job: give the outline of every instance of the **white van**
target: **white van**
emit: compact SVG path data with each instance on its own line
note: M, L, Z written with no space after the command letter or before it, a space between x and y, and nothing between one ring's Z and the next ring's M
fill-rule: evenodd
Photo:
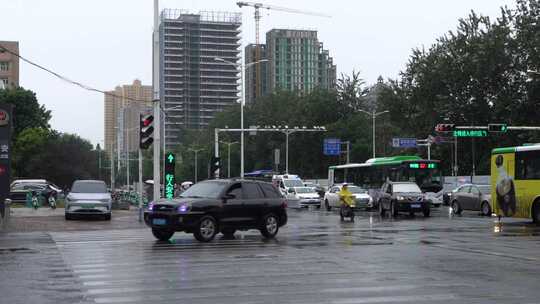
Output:
M294 187L304 187L304 184L302 180L298 175L289 174L286 174L282 175L274 175L272 178L272 182L281 192L286 197L288 193L292 191Z

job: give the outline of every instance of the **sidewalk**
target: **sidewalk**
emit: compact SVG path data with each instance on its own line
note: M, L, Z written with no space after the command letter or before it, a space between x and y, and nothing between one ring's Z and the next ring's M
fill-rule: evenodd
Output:
M145 224L138 221L138 213L136 209L128 210L112 210L112 220L106 221L99 217L84 217L79 219L68 221L64 219L64 208L58 208L55 210L48 208L40 208L36 210L29 208L12 208L8 222L0 229L0 233L5 232L29 232L38 231L42 232L61 231L92 230L120 229L147 228Z
M12 218L15 217L32 217L55 216L63 216L64 214L64 208L58 208L54 210L50 208L46 207L42 208L38 208L37 210L32 208L10 208L11 212L10 215Z

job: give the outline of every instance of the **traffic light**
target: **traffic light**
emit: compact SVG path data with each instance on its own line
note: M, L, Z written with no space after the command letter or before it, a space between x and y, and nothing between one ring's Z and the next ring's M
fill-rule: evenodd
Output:
M488 124L488 130L489 132L500 133L506 133L508 129L508 128L507 124Z
M145 115L141 114L140 117L140 141L139 143L140 149L144 149L142 150L148 149L153 142L153 137L152 137L154 129L152 125L154 119L153 115Z
M217 170L220 170L222 166L221 165L221 158L219 157L215 157L215 156L211 158L210 171L211 176L216 177L214 178L219 178L219 171Z
M174 196L175 174L175 163L176 161L175 154L168 152L165 156L165 169L164 167L165 175L165 197L171 200Z
M450 132L454 131L455 127L455 125L453 124L437 124L435 128L435 132Z

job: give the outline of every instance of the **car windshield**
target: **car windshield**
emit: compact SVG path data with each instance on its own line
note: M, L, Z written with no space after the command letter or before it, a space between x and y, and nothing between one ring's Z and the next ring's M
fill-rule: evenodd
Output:
M297 179L291 179L287 180L283 180L283 183L285 187L302 187L304 186L301 180Z
M71 191L73 193L106 193L108 192L106 186L107 185L103 182L88 182L80 181L74 183L72 188Z
M367 193L367 190L356 186L349 186L348 188L351 193L359 194L362 193Z
M188 198L186 197L195 198L218 198L223 191L227 184L223 182L208 181L206 182L201 182L196 184L192 186L180 195L180 197Z
M491 189L490 185L478 185L478 187L481 193L484 194L490 194L491 190Z
M411 183L404 183L400 184L394 184L393 186L393 190L394 192L413 193L421 193L421 191L417 184Z
M298 193L314 193L314 192L313 188L307 187L297 187L296 189L295 187L295 192Z

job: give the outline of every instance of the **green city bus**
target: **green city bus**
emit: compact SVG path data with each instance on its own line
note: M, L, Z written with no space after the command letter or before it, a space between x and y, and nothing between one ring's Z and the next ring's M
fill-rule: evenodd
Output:
M525 146L493 149L491 159L491 195L494 212L500 217L503 216L510 217L531 218L536 223L540 223L540 145L532 145L530 146Z
M416 156L394 156L392 157L374 158L368 160L364 163L349 164L333 166L329 166L328 177L328 186L330 187L334 184L347 182L366 189L379 189L385 181L411 181L416 182L423 192L438 192L442 190L443 182L442 174L440 168L440 161L436 160L426 160Z

